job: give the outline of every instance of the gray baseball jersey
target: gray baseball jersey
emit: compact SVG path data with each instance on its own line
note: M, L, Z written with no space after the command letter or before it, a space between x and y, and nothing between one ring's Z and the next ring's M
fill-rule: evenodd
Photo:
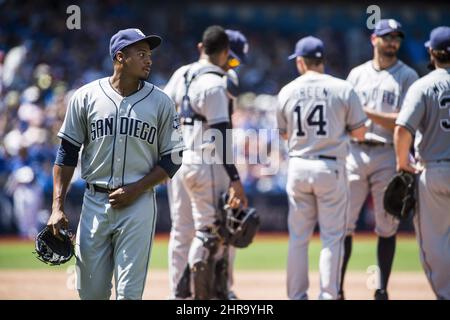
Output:
M344 159L348 153L348 136L345 132L362 126L367 119L357 95L348 82L324 74L310 73L299 77L284 87L279 94L279 106L277 116L278 126L281 133L287 133L289 137L288 141L289 155L293 156L306 157L322 155Z
M319 299L336 299L338 294L343 253L343 241L345 237L349 195L344 160L348 152L348 136L346 131L355 129L364 125L366 117L358 97L348 82L327 75L311 72L299 77L284 87L279 94L279 103L277 115L280 132L288 134L289 154L290 156L286 189L289 200L288 226L290 235L288 253L287 282L288 295L290 299L308 299L308 243L318 221L324 249L320 253L320 271L321 285Z
M76 243L78 290L81 299L108 299L111 294L111 280L114 272L116 295L117 299L140 299L143 293L156 219L156 204L153 190L146 191L131 204L122 209L113 209L109 202L108 194L97 191L93 185L108 188L116 188L136 181L148 174L162 156L182 149L183 145L174 104L162 91L150 83L142 82L142 88L128 97L122 97L110 85L108 78L104 78L85 85L76 91L70 100L65 119L58 136L65 139L78 146L82 146L82 176L88 183L89 188L85 192Z
M353 85L355 90L360 97L362 105L377 110L375 111L390 113L399 111L402 104L408 88L418 77L417 73L411 68L399 60L392 66L384 70L376 70L373 66L372 59L359 66L352 69L347 79ZM369 120L368 123L368 132L372 134L380 140L392 143L392 132Z
M85 85L76 91L70 101L65 120L58 134L60 138L66 139L78 147L83 146L81 161L82 177L89 183L96 184L103 187L114 188L134 182L146 175L162 156L183 148L181 132L178 126L178 117L173 102L158 87L146 82L139 91L128 97L121 97L111 86L107 77Z
M426 162L446 159L450 159L450 76L448 70L444 69L437 69L432 72L415 83L409 90L402 109L396 123L409 129L413 135L418 129L418 134L415 140L418 155L420 159Z
M450 280L449 276L450 264L450 217L449 213L450 201L450 69L438 68L412 85L407 94L403 106L396 123L409 129L413 135L417 132L415 142L416 154L424 165L424 169L421 173L418 180L418 200L417 213L414 220L418 242L420 247L420 253L421 261L427 277L438 299L450 299Z
M201 163L204 149L208 148L213 149L215 145L205 132L211 125L223 122L229 122L230 116L228 106L229 98L226 89L226 84L225 77L221 77L216 74L227 75L221 68L210 63L202 61L203 62L196 62L178 69L165 88L176 104L180 105L185 92L184 75L189 69L189 76L205 68L218 74L209 73L200 75L201 81L195 79L191 84L189 90L189 95L193 111L203 116L207 120L202 122L196 120L193 126L183 126L183 136L186 147L186 150L183 156L183 163Z

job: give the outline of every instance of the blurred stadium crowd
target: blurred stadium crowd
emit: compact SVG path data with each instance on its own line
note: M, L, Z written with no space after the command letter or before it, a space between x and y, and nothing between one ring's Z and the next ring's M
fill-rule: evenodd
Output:
M137 27L148 33L155 33L164 37L163 45L154 52L150 81L162 88L176 68L199 58L196 45L205 26L219 24L228 28L241 30L248 38L250 44L249 61L239 72L243 94L239 97L234 118L235 126L246 129L275 128L273 100L281 87L297 76L294 64L286 60L296 41L304 35L313 34L323 39L326 46L327 73L344 78L351 68L371 58L372 50L369 40L370 31L366 27L366 6L357 3L340 6L335 4L299 5L293 2L276 5L268 3L257 4L236 2L220 4L205 2L193 4L168 1L157 4L145 1L128 2L117 0L75 2L81 9L81 30L68 30L66 26L66 8L73 3L66 1L20 1L0 0L0 233L16 232L25 237L34 236L38 227L46 221L51 202L52 182L52 167L59 139L55 136L63 121L67 102L73 90L95 79L109 75L113 71L108 50L110 36L120 28ZM450 9L441 4L435 7L422 5L405 7L398 5L380 6L382 17L396 18L403 24L406 34L399 57L422 75L426 73L427 56L423 43L432 27L450 22ZM258 147L244 146L245 156L261 147L272 149L272 156L280 160L280 172L263 177L260 165L240 165L246 188L255 200L261 195L284 197L286 158L282 145L278 149L278 139L269 138L246 143L258 143ZM77 174L74 178L72 197L80 196L85 186ZM370 227L370 221L366 221L365 227Z

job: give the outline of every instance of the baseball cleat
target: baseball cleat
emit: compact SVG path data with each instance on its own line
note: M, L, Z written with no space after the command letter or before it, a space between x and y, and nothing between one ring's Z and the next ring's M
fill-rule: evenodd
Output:
M389 300L387 291L383 289L377 289L375 292L374 296L374 300Z

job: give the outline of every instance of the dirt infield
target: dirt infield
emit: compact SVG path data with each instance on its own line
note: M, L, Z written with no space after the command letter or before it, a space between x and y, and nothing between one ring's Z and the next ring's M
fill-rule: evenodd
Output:
M0 270L0 299L78 299L77 291L73 289L75 281L72 268L67 272L46 270L42 271L22 271ZM280 300L287 299L285 285L286 276L284 271L236 271L235 278L235 290L240 299L273 300ZM389 290L391 299L407 300L412 299L435 299L423 272L396 272L391 275ZM368 274L361 272L349 272L346 278L346 299L372 300L373 290L367 289ZM156 270L149 273L143 299L158 300L168 299L168 275L166 270ZM319 278L317 272L310 272L310 299L316 299L318 294Z

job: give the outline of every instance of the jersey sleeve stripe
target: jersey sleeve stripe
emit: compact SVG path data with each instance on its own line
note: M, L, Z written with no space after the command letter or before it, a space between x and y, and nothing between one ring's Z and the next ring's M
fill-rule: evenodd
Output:
M58 137L67 139L68 140L72 143L79 147L83 146L81 145L83 144L79 142L71 137L65 133L63 132L59 132L57 135Z
M363 126L367 120L367 118L365 118L365 119L353 125L349 126L347 126L348 130L351 131L359 128Z

